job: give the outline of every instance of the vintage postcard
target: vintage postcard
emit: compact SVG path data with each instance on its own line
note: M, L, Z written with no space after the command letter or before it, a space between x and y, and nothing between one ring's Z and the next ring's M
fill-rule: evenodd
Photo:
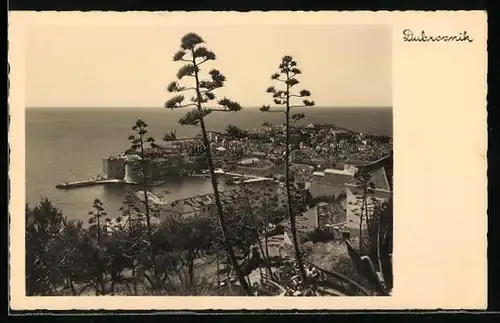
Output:
M485 11L421 12L358 12L13 12L9 13L10 115L10 303L12 310L127 309L156 310L285 309L484 309L486 305L486 120L487 20Z

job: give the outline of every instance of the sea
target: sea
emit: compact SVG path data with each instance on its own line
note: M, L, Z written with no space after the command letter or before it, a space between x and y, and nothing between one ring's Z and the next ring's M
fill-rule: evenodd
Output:
M95 197L104 202L104 207L110 217L117 217L125 194L138 189L133 186L118 186L114 185L77 188L67 190L54 188L57 184L67 181L87 180L102 173L102 159L110 154L123 152L129 145L128 138L137 119L143 119L148 125L148 134L160 142L165 133L175 130L179 137L192 137L200 132L196 126L181 126L178 121L186 111L155 108L26 108L26 204L35 205L44 197L50 199L63 213L69 220L78 220L86 223ZM359 132L392 136L392 108L360 108L314 107L302 111L306 117L301 123L329 123ZM263 113L256 108L247 108L239 112L221 113L209 115L206 120L209 131L223 131L229 123L245 129L257 128L265 122L276 124L282 123L281 114ZM163 195L163 199L170 200L211 192L211 186L208 179L200 178L185 178L152 188L153 193Z

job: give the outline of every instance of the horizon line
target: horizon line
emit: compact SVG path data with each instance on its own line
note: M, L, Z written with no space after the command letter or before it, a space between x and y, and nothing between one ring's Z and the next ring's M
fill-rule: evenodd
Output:
M25 109L168 109L163 107L147 106L25 106ZM375 105L373 106L322 106L304 107L300 107L305 109L324 108L330 108L343 109L356 108L360 109L364 108L369 109L377 108L384 109L392 109L394 106L383 106ZM242 111L246 109L259 109L261 106L250 106L246 107L243 107ZM172 109L175 110L186 110L182 108L180 109ZM213 107L206 107L209 108L215 108ZM167 110L172 110L171 108Z

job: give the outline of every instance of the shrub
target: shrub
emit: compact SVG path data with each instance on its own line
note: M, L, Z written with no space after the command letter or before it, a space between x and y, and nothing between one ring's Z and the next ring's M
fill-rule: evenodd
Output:
M308 234L308 238L311 242L316 243L321 242L325 242L329 241L334 240L335 236L333 231L327 230L329 229L316 228L316 229Z

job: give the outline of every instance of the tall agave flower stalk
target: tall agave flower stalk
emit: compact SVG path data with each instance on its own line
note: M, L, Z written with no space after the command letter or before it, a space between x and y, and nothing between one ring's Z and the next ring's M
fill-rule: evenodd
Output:
M165 104L165 108L174 109L193 107L184 117L179 120L179 124L197 126L201 128L203 144L208 165L220 227L222 232L222 239L227 253L230 259L240 284L245 292L249 296L253 294L241 270L240 265L237 260L231 244L227 238L228 232L222 203L218 188L218 184L215 172L214 162L211 151L211 143L208 137L207 129L205 118L213 112L233 112L240 111L242 108L237 102L224 98L217 101L219 108L209 108L204 105L216 99L215 90L223 87L226 80L225 76L219 71L215 69L209 70L209 79L203 79L200 72L203 64L216 59L216 54L203 45L204 41L200 36L194 33L187 33L181 40L180 49L174 56L172 60L185 63L177 72L177 79L180 81L187 78L192 80L191 85L187 86L180 85L177 81L173 81L168 85L167 90L172 93L183 93L187 91L192 91L196 94L191 98L189 103L184 103L185 95L179 94L168 100Z
M147 143L153 149L158 147L155 142L154 138L150 137L146 138L148 131L148 126L146 122L141 119L138 119L132 129L136 133L128 137L131 144L130 148L125 152L128 154L134 154L139 156L140 160L142 176L142 189L144 197L145 215L146 219L149 254L149 261L154 277L151 281L154 289L158 287L156 283L158 276L155 250L152 244L153 242L153 234L151 222L151 218L153 211L151 207L148 194L149 180L147 175L148 171L148 157L146 153Z
M268 105L264 105L260 111L267 112L283 113L285 117L285 181L287 197L288 198L287 209L291 227L293 246L294 244L295 255L300 275L304 281L307 279L298 242L296 223L295 219L296 215L292 207L292 196L290 178L290 122L304 118L303 113L291 114L293 108L310 107L315 105L314 101L305 99L311 95L310 91L304 89L295 94L293 91L294 87L300 83L296 77L302 73L298 67L296 61L290 56L287 55L283 57L279 67L279 73L274 73L271 78L282 85L282 90L271 85L266 91L272 95L273 101L279 108L272 108ZM302 104L293 104L292 101L297 98L302 100Z
M103 284L104 265L102 257L99 255L102 253L103 249L101 244L103 232L102 231L102 222L101 218L107 215L105 211L103 206L103 202L96 198L94 201L92 206L93 210L88 212L89 217L89 224L95 227L96 231L96 239L94 247L94 254L96 262L98 269L96 272L95 281L95 294L97 297L100 293L99 287L101 288L104 294L104 282Z

